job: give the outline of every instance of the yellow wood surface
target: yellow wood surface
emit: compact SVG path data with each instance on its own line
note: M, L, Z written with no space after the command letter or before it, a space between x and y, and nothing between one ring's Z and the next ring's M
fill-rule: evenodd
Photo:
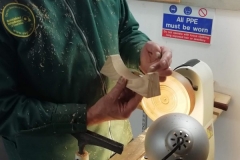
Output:
M231 97L231 96L221 93L217 92L214 92L214 102L222 103L223 104L228 105L230 103ZM138 109L143 110L142 105L141 107L141 103L138 107ZM218 109L222 112L224 110Z
M144 111L148 116L151 120L155 121L159 117L169 113L180 113L189 114L191 109L190 98L190 97L185 87L176 77L172 76L168 76L165 82L160 82L160 85L161 95L151 98L143 98L142 102L141 104Z

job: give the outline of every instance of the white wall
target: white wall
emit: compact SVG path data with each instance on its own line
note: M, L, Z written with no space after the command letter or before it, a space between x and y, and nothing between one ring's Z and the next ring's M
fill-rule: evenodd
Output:
M172 68L173 68L185 62L190 59L195 58L199 59L207 63L211 68L213 72L215 82L216 80L215 90L233 96L228 111L223 113L218 119L215 124L216 151L215 156L215 160L235 160L240 159L240 81L240 11L216 10L216 15L214 21L212 44L210 45L178 40L163 38L161 37L162 21L162 3L156 2L152 2L129 0L128 2L133 14L140 24L140 29L148 35L153 40L162 45L165 45L169 47L173 50L173 59ZM141 111L137 111L131 116L130 120L133 124L133 132L136 137L141 131Z
M191 5L203 7L211 7L221 9L225 9L238 10L239 12L240 8L240 1L238 0L181 0L181 4L187 5Z

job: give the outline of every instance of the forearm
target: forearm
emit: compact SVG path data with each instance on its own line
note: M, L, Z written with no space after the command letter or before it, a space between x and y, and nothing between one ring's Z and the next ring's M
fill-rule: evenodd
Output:
M11 135L15 135L22 132L26 132L32 130L41 130L41 128L48 128L47 131L48 134L61 133L68 133L86 131L86 105L82 104L58 104L47 102L40 101L35 99L31 99L24 96L16 94L14 95L3 96L1 93L0 98L0 135L7 136Z
M123 60L127 66L131 68L138 69L140 62L140 54L142 49L146 42L150 41L149 37L140 31L139 30L139 25L138 23L133 16L128 7L126 0L121 0L122 3L121 8L121 12L119 28L119 39L120 53Z

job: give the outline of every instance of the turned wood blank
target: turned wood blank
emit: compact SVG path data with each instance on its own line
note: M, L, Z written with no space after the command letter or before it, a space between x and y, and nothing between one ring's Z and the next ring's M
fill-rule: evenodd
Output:
M132 73L125 65L120 56L121 55L112 55L108 57L106 62L102 68L101 73L106 76L112 80L117 81L121 76L128 80L127 87L128 88L144 97L149 98L154 97L160 95L159 76L157 72L145 74L146 75L137 75Z

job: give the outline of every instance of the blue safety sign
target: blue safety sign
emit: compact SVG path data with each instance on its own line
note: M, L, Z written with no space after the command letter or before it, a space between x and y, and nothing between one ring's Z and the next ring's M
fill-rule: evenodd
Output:
M163 28L166 29L171 29L181 31L185 31L189 32L202 34L211 35L212 31L212 25L213 21L212 19L200 18L192 17L188 16L184 16L168 14L164 14L164 18L163 21L164 23Z
M180 39L205 43L209 43L210 45L212 33L213 20L215 12L214 9L211 9L194 7L179 5L173 5L165 4L164 6L163 21L163 25L162 36L171 38Z
M186 15L190 15L192 12L192 8L188 6L184 8L184 12Z
M169 7L169 11L172 13L176 13L177 11L177 6L176 5L172 5Z

